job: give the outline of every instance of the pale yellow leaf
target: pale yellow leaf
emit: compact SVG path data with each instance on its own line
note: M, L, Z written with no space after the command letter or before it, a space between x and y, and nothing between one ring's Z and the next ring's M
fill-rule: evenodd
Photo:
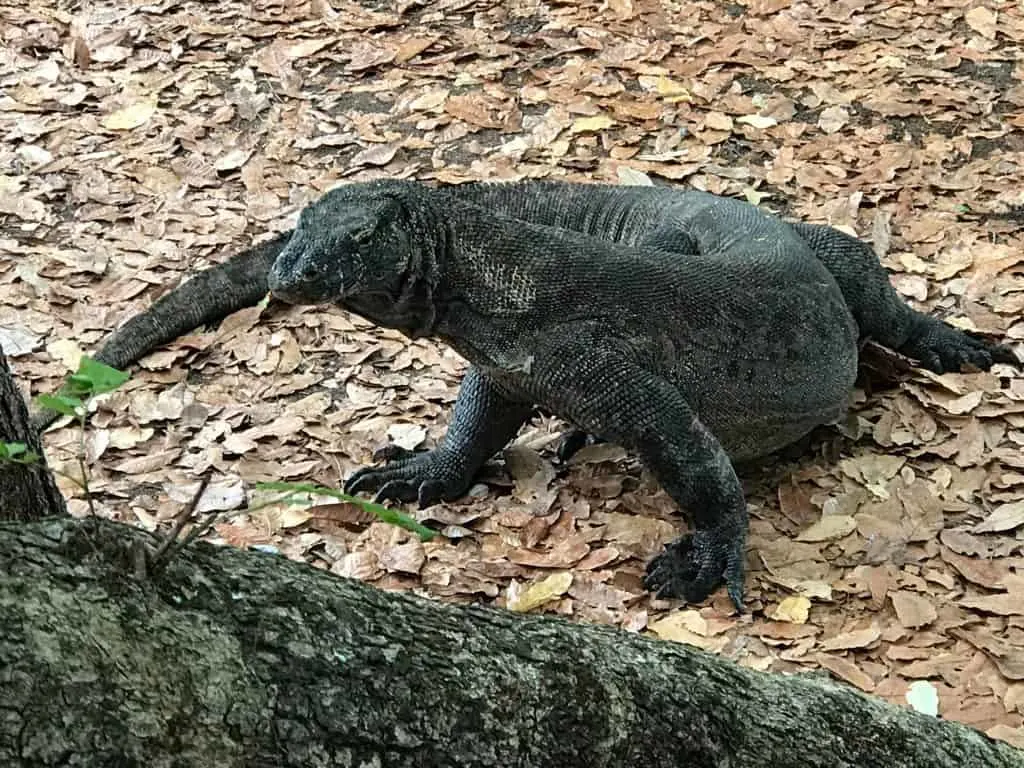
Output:
M969 27L987 39L995 39L996 35L998 13L983 6L979 6L969 10L964 14L964 18Z
M70 339L60 339L46 345L46 351L52 357L60 361L65 367L71 371L77 371L83 352L76 342Z
M641 76L641 85L649 90L653 89L669 103L680 102L691 102L692 96L686 87L680 83L660 74L657 78ZM645 79L648 83L644 83Z
M732 118L722 112L712 111L705 116L705 125L708 129L723 131L731 131L733 128L733 122Z
M517 612L526 612L560 597L566 593L573 581L573 574L569 571L562 571L551 575L539 581L533 583L515 597L510 597L506 606L509 610Z
M129 130L140 127L148 122L156 112L157 106L156 99L137 102L109 114L101 120L103 127L112 130Z
M807 597L801 596L791 596L782 600L770 617L774 620L796 624L805 624L808 618L811 602Z
M609 128L613 125L613 120L609 117L605 115L595 115L597 116L579 118L575 120L570 129L571 133L593 132L603 130Z
M819 521L803 531L795 539L799 541L812 542L828 541L841 538L856 530L856 522L852 516L846 515L824 515Z
M761 115L745 115L737 118L736 122L750 125L755 128L764 129L775 126L779 123L775 118Z
M664 640L669 640L699 647L706 650L719 651L729 642L728 637L708 637L707 621L696 611L696 610L677 611L649 624L648 629Z

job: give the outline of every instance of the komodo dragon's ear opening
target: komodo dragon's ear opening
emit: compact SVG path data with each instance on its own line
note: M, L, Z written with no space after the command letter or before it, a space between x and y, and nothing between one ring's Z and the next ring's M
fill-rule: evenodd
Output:
M346 213L353 218L346 228L346 234L357 243L364 245L372 241L375 235L386 227L405 220L406 207L397 195L389 194L385 194L375 197L360 206L361 210L357 212L350 209Z

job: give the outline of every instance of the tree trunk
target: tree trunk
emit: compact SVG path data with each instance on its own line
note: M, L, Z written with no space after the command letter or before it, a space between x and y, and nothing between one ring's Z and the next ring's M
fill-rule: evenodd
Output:
M184 551L157 576L141 575L139 553L156 539L143 531L96 519L0 525L0 766L233 766L542 767L678 766L716 768L1024 767L1024 754L964 726L889 705L819 676L781 676L756 672L698 650L605 627L578 625L564 619L441 603L404 593L388 593L278 557L202 544Z
M0 348L0 442L13 442L22 443L40 458L35 464L23 464L0 460L0 520L35 520L48 516L67 514L64 498L60 493L46 464L38 433L30 424L26 405L14 382L2 348Z

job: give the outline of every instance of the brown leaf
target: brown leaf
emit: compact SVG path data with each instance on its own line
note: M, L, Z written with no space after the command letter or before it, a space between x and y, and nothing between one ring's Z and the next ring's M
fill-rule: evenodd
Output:
M345 69L350 72L360 72L372 69L391 62L397 57L397 51L381 47L368 40L360 40L349 49L349 62Z
M982 628L972 631L959 628L951 628L950 635L961 638L985 653L995 664L1003 676L1011 680L1024 680L1024 648L1013 645L992 635L986 630Z
M440 39L440 36L410 36L401 42L398 47L395 54L395 63L402 64L412 59L416 56L423 52Z
M857 527L857 523L853 516L846 515L824 515L818 522L803 531L796 537L796 541L813 542L829 541L843 538L853 532Z
M961 556L943 547L942 554L943 560L947 562L968 581L989 589L1004 589L1004 578L1008 572L1008 566L998 560L976 559Z
M139 474L151 472L170 465L181 455L181 448L175 448L121 461L111 467L117 471L128 474Z
M876 686L874 680L851 661L830 654L818 653L814 657L818 664L852 685L866 692L872 692Z
M822 650L829 651L871 647L881 636L881 631L877 625L873 624L867 628L841 633L825 639L821 645Z
M900 590L890 594L898 619L903 627L915 629L933 622L937 617L937 611L931 602L925 597L906 590Z
M560 541L547 552L536 552L523 549L512 549L508 554L509 561L523 565L541 568L568 568L572 567L589 553L590 549L589 544L579 536L572 536Z
M380 567L390 572L399 572L414 575L418 575L425 561L425 555L422 544L417 538L402 544L385 548L379 554L378 560Z
M350 162L352 166L360 166L364 165L381 166L386 165L392 161L402 145L402 142L393 142L386 144L381 144L373 145L357 153L351 158Z
M349 502L340 501L331 503L319 504L309 507L310 521L315 526L320 523L326 522L333 525L338 525L355 532L360 532L378 520L377 516L362 506Z
M505 119L502 113L506 111L504 106L486 97L477 90L466 94L450 96L446 101L444 107L445 112L470 124L481 128L500 129L504 127Z
M594 550L590 552L574 566L579 570L597 570L606 567L618 559L621 555L618 549L609 546Z
M1024 595L1013 593L985 596L965 597L960 600L961 606L999 615L1024 615Z
M971 531L975 533L998 532L1013 530L1024 524L1024 500L997 506L987 518L973 527Z

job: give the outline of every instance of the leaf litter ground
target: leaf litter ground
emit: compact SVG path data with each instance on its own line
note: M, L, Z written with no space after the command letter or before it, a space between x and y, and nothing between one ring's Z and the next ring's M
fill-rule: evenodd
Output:
M390 176L443 181L545 177L625 183L680 183L747 198L782 213L838 226L872 240L905 298L961 326L1024 341L1024 83L1024 14L1016 4L951 0L924 4L767 0L743 2L376 2L104 2L87 5L3 1L0 111L0 340L25 390L48 393L104 335L192 273L293 222L301 206L340 181ZM937 693L939 713L1024 747L1024 378L1002 365L987 373L933 376L876 354L842 431L820 430L807 446L743 471L751 510L749 617L733 618L723 593L701 607L651 599L640 586L643 563L684 526L667 497L633 458L614 446L589 447L566 467L550 451L561 424L539 418L493 463L466 499L418 513L446 537L427 543L328 498L310 509L275 505L251 512L257 481L315 481L334 487L385 442L429 447L441 435L465 363L435 343L409 341L341 312L271 306L244 311L145 357L130 383L99 405L87 445L101 514L152 529L167 527L205 475L211 478L198 510L231 510L211 537L233 546L260 546L384 588L570 615L700 646L755 668L783 672L823 668L856 687L905 705L912 684ZM47 435L47 451L59 463L76 444L75 430L61 427ZM79 490L64 482L76 515L87 511Z

